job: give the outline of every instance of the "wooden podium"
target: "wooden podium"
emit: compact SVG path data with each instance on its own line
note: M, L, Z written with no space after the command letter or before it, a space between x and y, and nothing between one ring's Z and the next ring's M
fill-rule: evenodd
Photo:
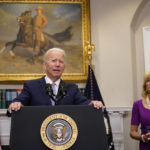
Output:
M102 110L98 110L91 106L76 105L76 106L73 105L69 106L63 105L65 106L28 106L22 107L20 111L12 113L11 123L10 144L10 150L48 150L52 148L47 147L41 138L41 126L44 120L51 115L59 113L64 114L72 118L76 124L77 125L78 133L75 143L69 148L67 149L72 150L108 150L106 134Z

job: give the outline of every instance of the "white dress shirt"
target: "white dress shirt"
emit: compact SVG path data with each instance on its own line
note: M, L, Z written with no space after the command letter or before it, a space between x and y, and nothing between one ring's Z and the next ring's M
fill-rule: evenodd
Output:
M47 76L45 76L46 85L48 82L50 84L55 83L56 95L57 95L59 87L60 81L60 79L59 79L55 82L54 82Z

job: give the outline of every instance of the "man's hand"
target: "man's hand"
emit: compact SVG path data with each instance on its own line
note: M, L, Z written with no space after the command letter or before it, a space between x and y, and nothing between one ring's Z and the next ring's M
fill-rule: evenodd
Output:
M93 105L94 107L98 109L102 108L103 112L104 111L104 107L101 101L96 100L92 100L94 101L91 101L89 105Z
M14 102L10 104L8 109L11 114L13 110L16 111L21 110L19 109L23 106L21 102Z

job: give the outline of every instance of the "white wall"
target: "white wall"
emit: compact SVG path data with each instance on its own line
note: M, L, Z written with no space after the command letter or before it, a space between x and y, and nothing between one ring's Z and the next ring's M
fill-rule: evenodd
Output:
M106 106L111 107L119 107L132 106L134 98L133 93L133 86L134 88L133 81L132 55L131 42L131 29L130 25L132 21L134 15L137 9L141 2L141 0L91 0L91 31L92 43L96 45L96 51L93 55L93 64L95 64L95 72L98 83L103 97L105 102Z
M141 94L143 81L143 77L145 68L144 53L144 47L143 34L142 30L143 32L143 27L148 26L150 26L150 1L148 0L144 0L142 4L143 8L141 11L139 8L138 12L140 12L139 15L139 16L134 23L134 26L132 28L134 34L135 50L134 48L135 53L136 63L135 61L136 67L137 77L136 82L137 90L136 99L137 99L141 98Z

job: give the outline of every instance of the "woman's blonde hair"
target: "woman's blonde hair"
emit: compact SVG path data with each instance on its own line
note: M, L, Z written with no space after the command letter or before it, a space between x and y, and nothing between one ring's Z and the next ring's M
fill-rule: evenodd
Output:
M144 76L143 87L142 95L144 99L145 98L146 98L147 95L146 84L147 81L150 80L150 70L146 72Z

